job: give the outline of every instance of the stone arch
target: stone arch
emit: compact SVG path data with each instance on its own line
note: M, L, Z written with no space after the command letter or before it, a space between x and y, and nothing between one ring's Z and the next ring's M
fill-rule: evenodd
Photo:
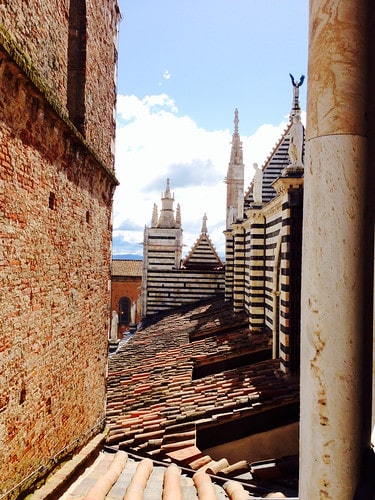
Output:
M121 297L119 300L118 311L119 321L119 325L129 324L131 320L131 300L127 297Z

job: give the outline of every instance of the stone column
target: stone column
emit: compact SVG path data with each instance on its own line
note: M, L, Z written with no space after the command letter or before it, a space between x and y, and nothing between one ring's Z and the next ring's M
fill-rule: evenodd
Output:
M330 498L351 499L359 479L362 434L361 413L362 322L364 186L366 163L365 111L367 70L366 65L366 2L362 0L310 0L308 95L303 242L301 324L302 343L301 350L301 427L300 450L300 498L307 499Z

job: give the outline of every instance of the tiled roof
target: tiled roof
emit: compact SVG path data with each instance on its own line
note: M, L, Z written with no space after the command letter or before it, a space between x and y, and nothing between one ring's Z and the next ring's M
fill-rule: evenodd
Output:
M142 277L142 272L143 260L124 260L112 259L112 267L111 276L120 276L129 277L131 276Z
M149 459L135 460L125 452L120 451L115 454L111 453L101 453L91 468L79 480L75 482L63 496L60 500L71 500L75 499L96 500L103 498L110 500L133 500L137 499L150 500L159 500L163 497L172 500L193 499L198 498L222 500L230 498L234 500L239 497L243 500L251 498L240 483L228 480L222 486L212 481L209 475L201 472L196 473L191 477L174 464L166 465L157 464Z
M280 409L283 405L298 404L298 384L277 375L279 361L269 359L252 364L243 363L240 368L230 361L253 355L269 349L268 338L263 335L249 335L249 330L243 327L230 310L230 306L218 301L200 306L183 314L178 312L166 316L156 323L141 330L109 360L107 404L108 446L167 463L172 462L192 470L208 467L211 474L224 474L234 468L234 476L243 465L229 464L226 460L213 461L197 447L197 433L200 429L214 427L240 421L269 410ZM216 364L226 371L211 372L203 367ZM200 369L200 378L193 376L196 368ZM200 339L191 342L192 337Z
M197 434L224 434L228 442L234 437L218 429L230 423L235 429L242 419L257 415L262 419L273 412L279 421L284 405L298 403L298 383L277 375L278 361L270 359L254 363L251 359L269 351L268 338L263 335L250 335L242 316L232 314L230 305L217 300L166 315L138 332L109 359L106 444L94 463L85 470L70 487L66 483L80 466L75 457L58 471L56 475L34 494L35 498L56 498L57 491L66 491L57 497L63 500L82 499L169 500L214 499L244 500L248 498L286 498L281 493L271 494L279 490L292 497L296 490L296 475L289 472L299 466L294 457L249 464L245 459L230 463L227 458L213 459L199 448ZM87 454L93 454L93 446L90 442L81 453L83 462ZM234 359L236 368L226 369ZM281 474L284 478L284 482L273 479Z

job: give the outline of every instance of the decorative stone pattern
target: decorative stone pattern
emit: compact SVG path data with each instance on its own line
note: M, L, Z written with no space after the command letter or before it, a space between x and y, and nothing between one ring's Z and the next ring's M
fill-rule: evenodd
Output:
M288 166L289 162L288 150L289 146L289 133L291 125L289 122L289 124L262 166L263 175L262 190L262 202L266 203L272 200L276 196L276 192L273 186L273 184L279 177L284 168ZM250 209L253 202L253 196L252 191L254 186L252 182L245 193L244 209L246 210Z
M171 270L170 271L149 269L147 276L147 307L146 316L151 315L177 307L219 295L224 294L224 274L223 270L204 271L191 269Z
M178 205L175 216L173 209L174 197L171 193L168 178L166 189L162 196L162 208L158 218L156 204L154 207L151 227L145 227L144 236L144 250L142 284L142 316L145 317L204 299L224 294L224 272L223 265L208 235L206 224L207 217L204 215L201 234L185 259L181 259L181 252L183 244L180 209Z
M226 257L225 262L225 301L231 301L233 296L233 289L234 257L234 240L232 230L224 231L225 239L225 253Z
M66 116L64 84L66 70L67 6L65 2L39 2L37 8L16 0L0 6L0 110L2 119L0 129L0 285L2 297L0 315L1 343L0 382L0 444L2 451L0 466L0 493L15 499L33 483L46 474L65 456L81 446L100 430L104 422L105 385L109 302L109 278L112 198L116 180L113 173L113 158L110 154L113 128L108 130L99 141L83 139ZM87 92L95 101L96 113L100 114L102 126L113 113L113 99L106 98L116 92L112 75L106 71L94 93ZM110 38L112 47L116 30L101 29L103 35ZM88 129L98 129L96 120L88 114ZM111 58L107 58L106 67L114 71L113 50ZM90 30L94 28L92 13L88 13ZM109 54L104 46L101 61ZM94 74L86 78L93 85ZM113 13L117 7L112 3ZM88 52L93 48L89 43Z
M249 325L252 332L264 331L273 335L273 356L281 359L281 369L287 373L290 369L297 372L299 364L300 310L299 306L300 292L302 215L303 170L291 173L285 169L289 162L288 151L291 124L289 124L262 168L263 174L261 204L254 204L253 191L253 182L245 194L244 205L246 211L243 221L237 220L226 232L226 288L225 299L233 301L233 308L235 312L247 311L249 318Z
M245 251L244 244L245 234L242 226L239 224L233 226L234 246L233 273L233 304L234 312L238 313L244 310L244 297L245 289L244 285L245 275Z

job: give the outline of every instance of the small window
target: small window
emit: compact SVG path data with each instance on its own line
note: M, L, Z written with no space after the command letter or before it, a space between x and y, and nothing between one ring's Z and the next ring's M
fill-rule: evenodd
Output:
M51 210L55 210L56 206L56 200L55 193L51 192L50 191L49 200L49 207Z
M89 211L86 211L86 223L89 224L90 224L91 220L90 213Z

